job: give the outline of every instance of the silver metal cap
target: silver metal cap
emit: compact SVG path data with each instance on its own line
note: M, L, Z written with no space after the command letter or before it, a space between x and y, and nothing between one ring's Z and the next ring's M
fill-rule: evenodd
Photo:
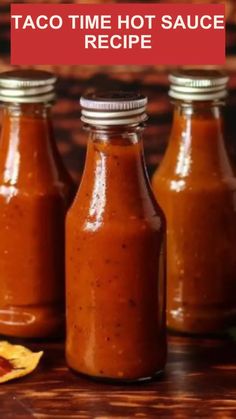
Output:
M39 70L15 70L6 72L0 74L0 101L4 102L25 103L35 103L50 102L55 99L55 89L56 77L52 74L48 72Z
M227 83L229 78L224 72L216 70L183 69L174 72L169 76L170 84L169 96L175 99L194 101L200 101L215 100L225 98L227 95Z
M139 93L129 92L123 92L119 91L115 92L108 92L90 91L80 98L80 104L82 108L81 114L82 112L81 120L85 123L93 125L99 125L101 126L112 125L139 124L147 120L146 108L147 102L147 98Z

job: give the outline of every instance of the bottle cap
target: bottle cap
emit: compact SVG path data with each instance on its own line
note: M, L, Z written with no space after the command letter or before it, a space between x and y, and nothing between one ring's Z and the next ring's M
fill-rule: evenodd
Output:
M227 95L227 83L229 78L224 72L217 70L182 69L174 72L169 76L170 85L169 96L175 99L190 101L200 101L215 100L225 98Z
M147 98L139 93L131 92L124 92L120 91L116 92L110 92L88 91L85 95L81 97L80 102L82 109L82 113L81 120L85 123L92 125L108 126L115 125L123 125L127 124L135 125L143 122L147 120L146 108L147 102Z
M6 72L0 74L0 101L4 102L25 103L35 103L50 102L55 99L55 89L56 77L52 74L48 72L39 70L14 70Z

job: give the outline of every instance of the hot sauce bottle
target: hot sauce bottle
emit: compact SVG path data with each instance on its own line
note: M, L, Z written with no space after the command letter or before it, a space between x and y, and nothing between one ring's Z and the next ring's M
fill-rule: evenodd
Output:
M193 334L225 333L235 326L236 316L236 181L225 149L222 110L226 93L226 85L228 78L225 74L218 71L181 70L172 74L170 78L171 84L169 94L174 104L174 115L169 144L165 156L153 178L153 187L156 197L166 216L167 222L167 316L169 328L175 331Z
M49 336L54 336L61 331L64 321L64 218L69 203L72 190L72 183L62 163L54 141L50 112L52 103L55 97L54 86L57 79L51 74L43 71L29 70L20 70L0 74L0 100L3 104L3 113L0 146L0 334L22 337L38 338Z
M165 221L162 211L156 203L149 184L144 161L142 141L143 124L147 117L145 111L147 99L141 95L129 93L91 93L81 98L82 118L88 133L88 142L86 162L82 180L76 198L68 213L66 227L66 276L67 330L66 353L68 364L73 370L96 378L128 381L151 378L163 370L166 360L165 302L165 276L164 249Z

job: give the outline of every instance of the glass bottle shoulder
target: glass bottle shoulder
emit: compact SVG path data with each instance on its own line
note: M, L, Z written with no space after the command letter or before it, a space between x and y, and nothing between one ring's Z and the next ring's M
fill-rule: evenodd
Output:
M162 223L163 215L156 203L151 190L145 169L140 144L128 146L120 145L112 146L96 145L89 144L85 168L80 186L73 204L68 215L68 219L72 223L83 225L83 229L90 225L94 229L106 228L106 226L114 225L120 226L125 224L128 228L135 227L140 229L149 227L159 230Z

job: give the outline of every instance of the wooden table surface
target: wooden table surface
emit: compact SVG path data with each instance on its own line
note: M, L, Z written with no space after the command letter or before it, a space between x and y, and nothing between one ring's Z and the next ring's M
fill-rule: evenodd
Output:
M64 348L63 343L41 343L27 344L34 350L44 349L45 353L40 365L34 373L16 381L0 385L0 419L29 418L94 418L98 419L115 418L213 418L219 419L236 418L236 343L231 341L217 340L205 340L170 337L169 342L169 358L165 374L161 379L147 384L127 386L102 384L77 376L67 369L64 358Z

